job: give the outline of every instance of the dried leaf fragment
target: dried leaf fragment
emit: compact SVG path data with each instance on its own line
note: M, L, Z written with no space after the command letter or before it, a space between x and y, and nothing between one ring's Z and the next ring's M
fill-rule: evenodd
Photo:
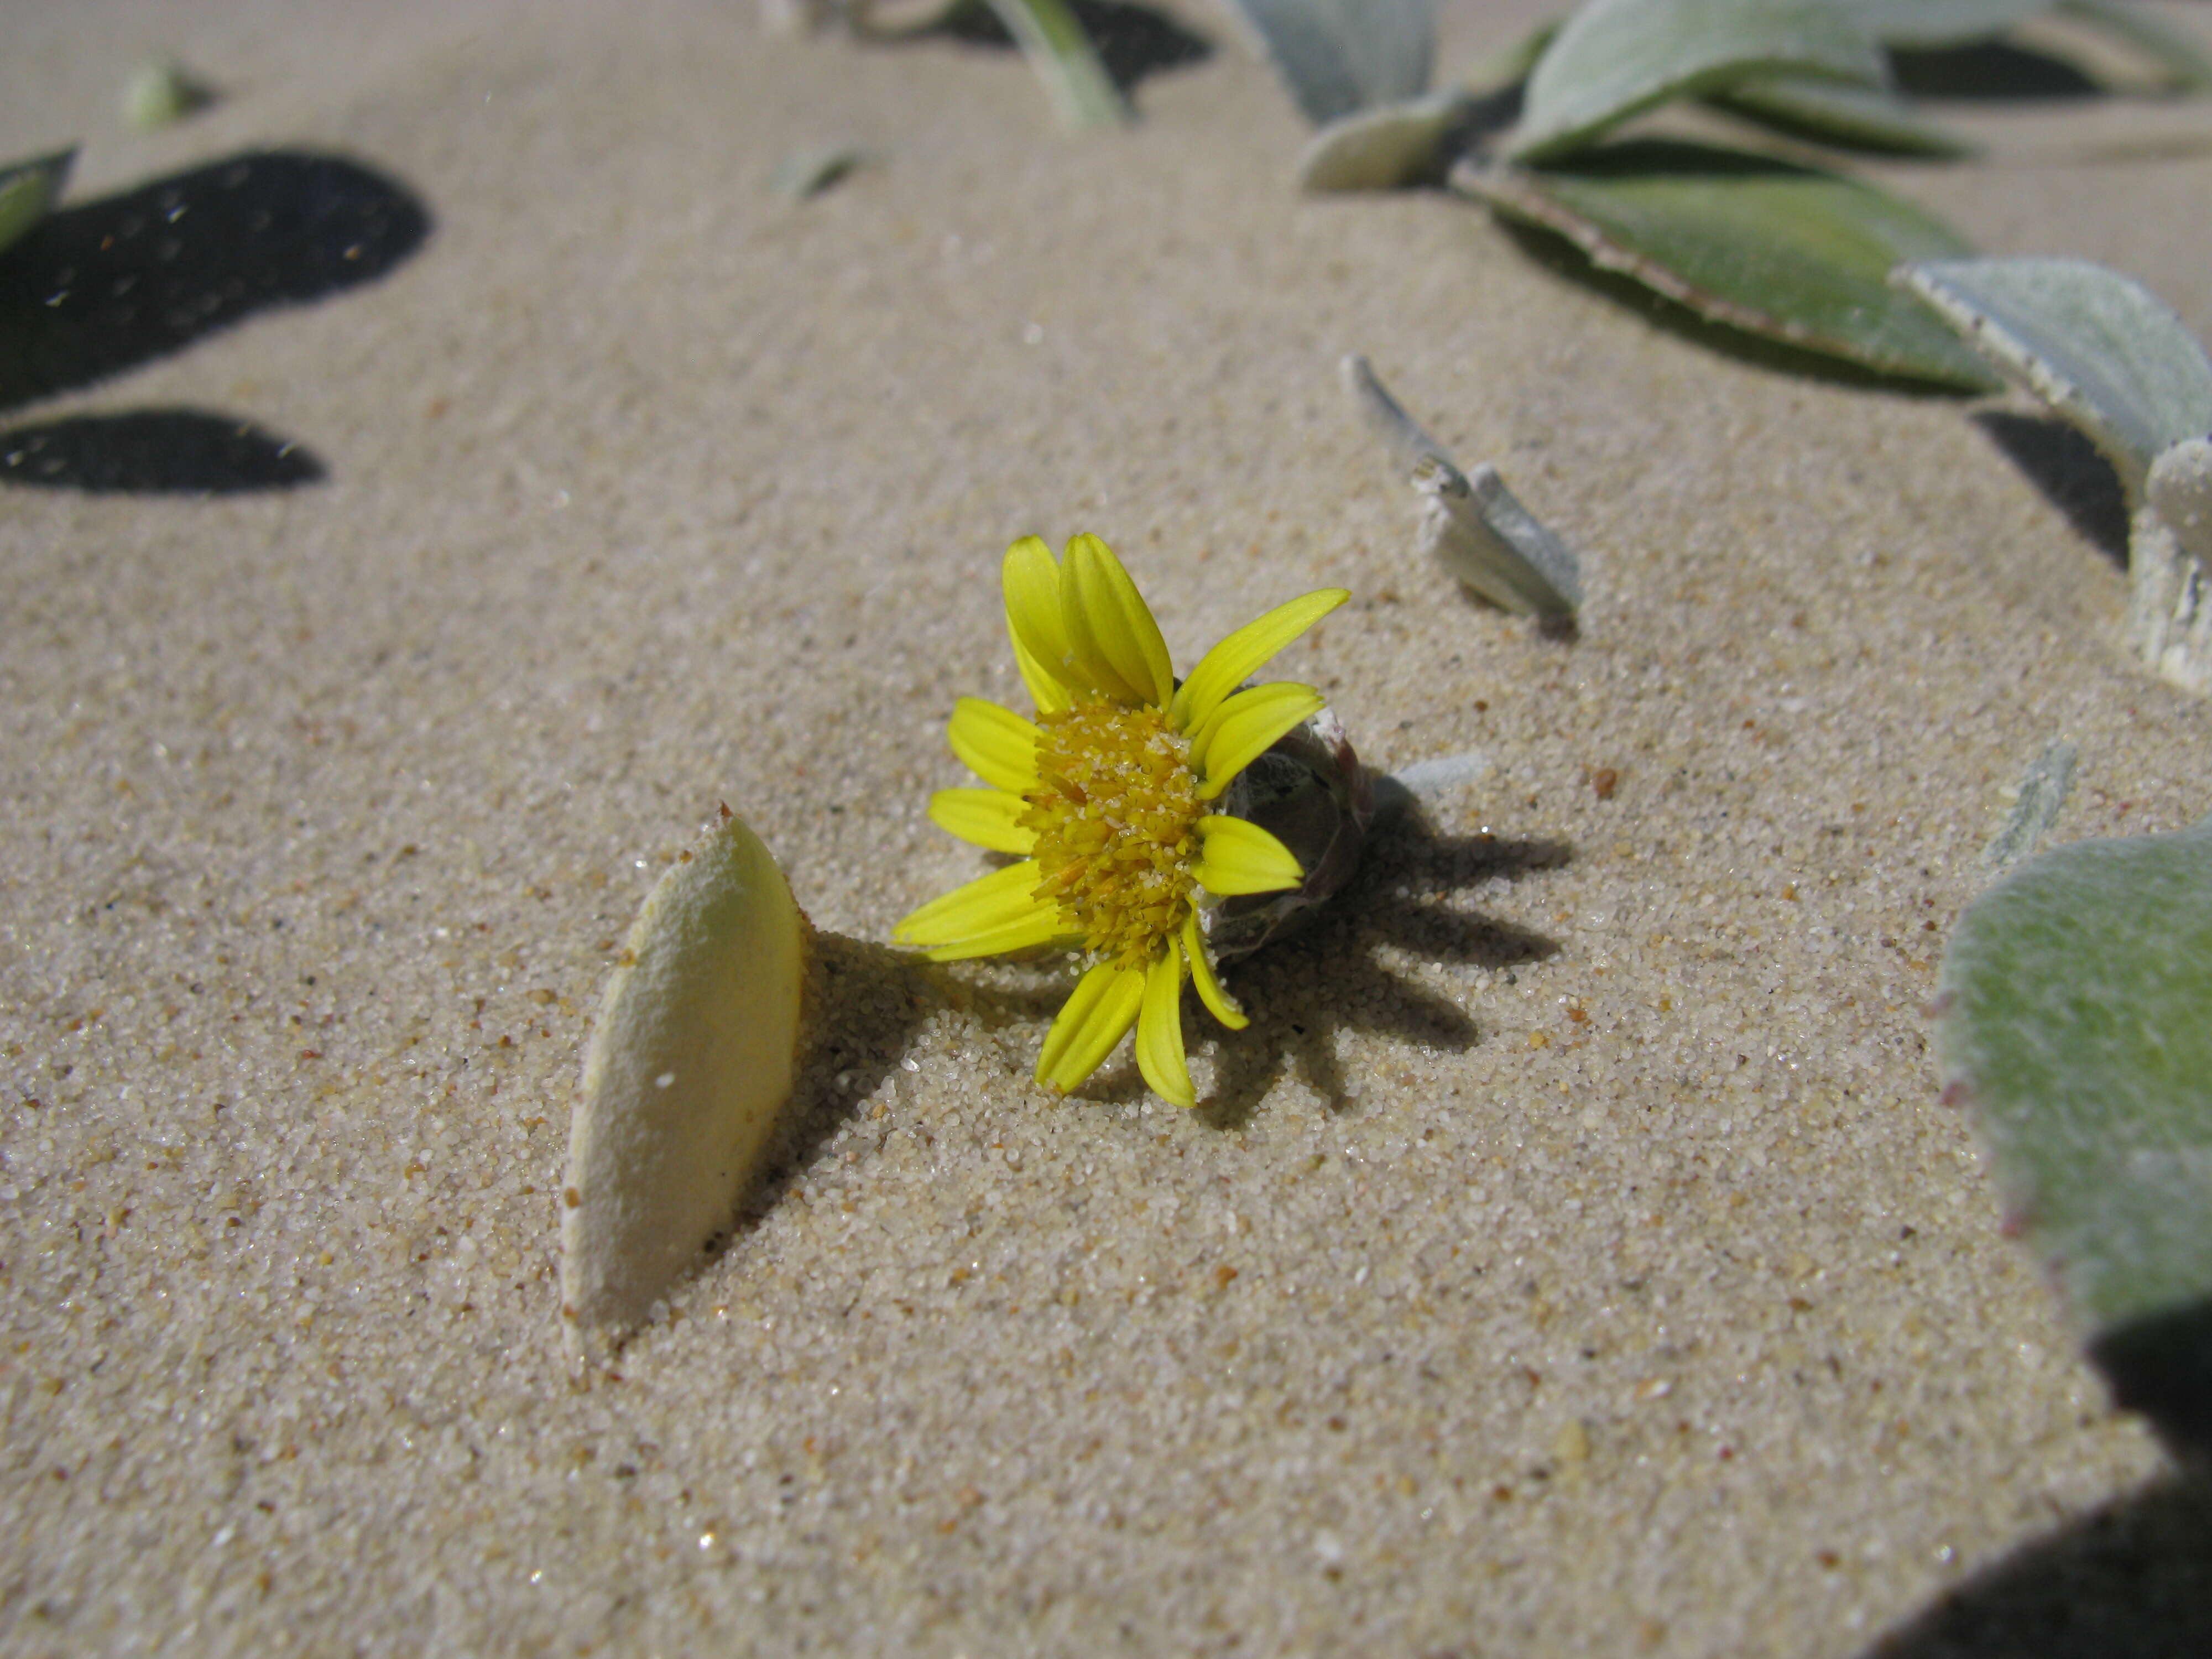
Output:
M635 1326L714 1236L726 1227L792 1088L805 966L805 922L772 856L741 819L727 816L660 878L646 899L609 981L586 1053L581 1087L573 1116L562 1223L562 1314L578 1334Z

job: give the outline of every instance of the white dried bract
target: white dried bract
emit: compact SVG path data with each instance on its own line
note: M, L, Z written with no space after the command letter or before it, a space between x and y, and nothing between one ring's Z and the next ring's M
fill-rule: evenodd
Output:
M1441 446L1393 398L1364 356L1353 353L1340 360L1340 376L1364 423L1389 451L1393 466L1407 476L1423 501L1418 542L1420 550L1483 599L1504 610L1550 623L1570 621L1580 607L1582 590L1578 560L1563 541L1526 509L1488 463L1464 474Z
M568 1170L562 1196L562 1317L578 1346L592 1334L617 1335L638 1323L714 1236L727 1228L793 1086L805 966L805 921L769 850L740 819L727 815L660 878L646 899L609 981L586 1054L580 1092L573 1115Z
M2212 592L2208 592L2206 560L2188 550L2180 536L2154 507L2147 505L2133 514L2129 546L2130 592L2127 626L2130 641L2142 659L2165 680L2199 695L2212 694Z

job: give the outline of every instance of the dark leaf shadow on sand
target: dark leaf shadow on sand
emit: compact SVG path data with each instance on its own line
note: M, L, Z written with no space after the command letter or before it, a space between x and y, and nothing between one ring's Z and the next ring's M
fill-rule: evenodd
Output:
M1481 1040L1479 1027L1458 1005L1398 975L1376 958L1378 947L1395 947L1423 960L1502 970L1554 954L1555 940L1448 904L1447 896L1502 877L1510 879L1567 863L1572 850L1561 842L1442 836L1419 814L1407 810L1377 827L1369 842L1361 872L1306 929L1230 968L1227 983L1253 1016L1249 1029L1224 1035L1218 1046L1214 1087L1198 1107L1202 1121L1219 1129L1241 1127L1288 1067L1338 1110L1350 1109L1354 1095L1336 1055L1336 1036L1341 1030L1372 1031L1410 1043L1462 1053Z
M2212 1299L2202 1299L2102 1329L2088 1345L2089 1358L2105 1377L2112 1399L2120 1408L2142 1413L2183 1466L2212 1472ZM2212 1573L2212 1556L2207 1556L2207 1573Z
M1091 40L1108 75L1126 97L1149 76L1204 61L1212 54L1212 44L1163 11L1130 0L1070 0L1070 9ZM976 3L960 7L935 32L971 44L1012 49L1015 42L987 4Z
M272 307L311 303L380 278L420 248L432 224L423 204L403 185L349 160L303 151L245 152L52 214L0 255L0 410L82 388L167 356ZM27 452L25 460L0 470L0 480L89 489L221 492L296 486L322 475L319 460L241 418L156 410L11 433L8 447ZM43 462L24 441L43 434ZM166 459L153 452L165 441L179 453ZM52 467L58 447L74 459Z
M2080 534L2123 569L2128 562L2129 515L2121 481L2109 462L2078 429L2061 419L1991 410L1978 412L1972 417L1990 440Z
M2212 1652L2212 1484L2187 1476L2172 1476L2112 1502L1973 1575L1868 1649L1865 1659L2199 1659Z
M93 494L228 494L289 489L319 482L327 475L320 460L306 448L239 417L190 409L152 409L108 415L82 415L0 432L0 480L22 486L73 489Z
M2088 99L2109 95L2075 65L2030 48L1993 40L1948 47L1891 50L1889 55L1898 88L1911 97L2000 103Z

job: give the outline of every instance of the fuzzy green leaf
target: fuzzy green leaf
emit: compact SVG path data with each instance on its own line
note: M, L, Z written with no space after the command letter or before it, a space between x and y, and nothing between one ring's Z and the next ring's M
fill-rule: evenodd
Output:
M1511 152L1523 161L1556 156L1583 147L1621 120L1676 98L1705 94L1753 76L1782 71L1880 87L1886 68L1870 38L1835 6L1814 0L1590 0L1563 27L1529 76L1522 123Z
M1625 273L1713 322L1887 374L1981 391L1997 380L1944 326L1885 283L1899 261L1954 256L1966 246L1948 227L1915 206L1853 179L1734 151L1638 140L1541 169L1458 166L1451 184L1509 216L1567 237L1602 269Z
M1937 1042L1946 1078L1973 1104L2006 1200L2111 1375L2122 1402L2150 1411L2179 1438L2197 1440L2212 1419L2212 819L2177 835L2081 842L2038 859L1987 891L1962 917L1942 960Z

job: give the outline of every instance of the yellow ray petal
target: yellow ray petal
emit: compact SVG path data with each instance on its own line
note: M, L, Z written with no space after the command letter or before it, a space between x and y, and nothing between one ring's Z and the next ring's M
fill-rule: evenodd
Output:
M1203 725L1227 697L1294 639L1350 598L1347 590L1327 587L1277 607L1230 635L1209 650L1176 692L1171 710L1171 725L1187 733Z
M1134 1049L1141 1073L1156 1094L1185 1109L1195 1107L1196 1097L1187 1065L1181 1010L1183 958L1179 941L1170 940L1166 950L1146 970Z
M1208 815L1197 821L1201 851L1194 874L1199 884L1211 893L1224 896L1279 890L1300 885L1304 875L1295 856L1273 834L1246 820L1222 815Z
M1069 646L1063 619L1062 572L1044 540L1034 535L1019 538L1010 546L1002 564L1002 584L1010 633L1018 663L1039 709L1062 708L1069 703Z
M1182 947L1189 963L1193 981L1202 1002L1220 1023L1232 1030L1242 1030L1250 1023L1234 999L1226 993L1217 976L1206 946L1203 932L1195 911L1186 918L1182 936Z
M1064 709L1073 705L1073 697L1067 687L1032 653L1017 635L1012 641L1017 665L1040 714Z
M1036 1073L1036 1082L1064 1093L1077 1087L1096 1070L1138 1019L1146 978L1143 971L1106 962L1093 967L1082 976L1047 1035Z
M953 788L937 791L931 797L927 815L939 828L961 839L988 849L1026 856L1033 850L1036 833L1018 822L1029 808L1021 797L997 789Z
M1285 733L1327 705L1324 697L1312 688L1290 682L1273 682L1242 690L1218 705L1213 716L1193 740L1193 758L1204 780L1197 793L1200 799L1213 799L1243 769Z
M1035 789L1039 784L1035 759L1039 729L1031 722L997 705L973 697L957 698L948 729L949 744L956 756L987 782L1017 794Z
M1057 920L1058 906L1040 902L1032 896L1042 879L1037 861L1030 860L988 873L915 909L894 927L893 937L898 943L927 947L952 945L1015 923L1039 912Z
M1075 536L1067 545L1062 572L1061 600L1067 641L1076 663L1110 696L1165 709L1174 692L1171 667L1165 643L1143 597L1109 547L1094 534Z
M943 962L1025 952L1054 945L1072 950L1082 944L1081 933L1069 934L1055 908L1041 908L1018 921L954 942L931 947L925 953L931 960Z

